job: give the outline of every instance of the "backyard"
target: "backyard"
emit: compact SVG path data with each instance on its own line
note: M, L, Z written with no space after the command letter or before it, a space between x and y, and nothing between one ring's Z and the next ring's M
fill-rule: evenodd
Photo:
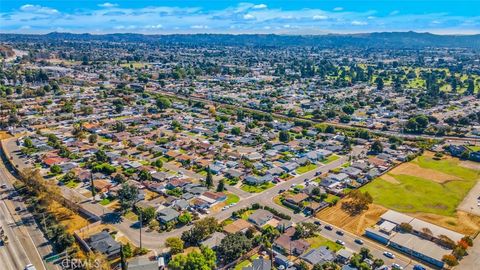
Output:
M274 186L274 184L270 182L266 183L264 183L259 185L255 185L243 184L241 187L242 190L251 193L259 193L270 188Z

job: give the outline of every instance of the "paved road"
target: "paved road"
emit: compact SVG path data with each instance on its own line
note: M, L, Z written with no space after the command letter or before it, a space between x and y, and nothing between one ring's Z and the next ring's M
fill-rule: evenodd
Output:
M2 162L0 165L0 185L6 184L6 188L1 189L0 214L0 221L1 225L9 239L9 243L0 248L2 262L5 261L5 268L0 267L2 269L22 269L28 264L32 263L38 270L42 269L46 269L44 265L39 250L45 255L51 254L51 248L47 240L43 237L43 233L39 229L32 216L26 209L24 203L18 200L18 197L8 198L9 190L14 190L9 181L10 177ZM14 210L18 207L22 209L19 211Z
M226 210L216 213L210 215L221 221L231 217L233 212L243 208L248 207L255 203L272 207L279 211L292 216L293 222L314 221L299 214L294 214L289 210L273 203L272 199L277 196L280 190L287 190L292 186L314 178L316 173L323 173L335 168L347 162L348 157L344 156L328 164L320 166L313 170L293 178L288 181L279 183L264 192L244 197L235 205ZM68 198L77 197L83 207L99 216L104 220L112 224L117 229L131 240L135 245L139 246L139 231L136 223L124 218L118 221L116 214L111 210L92 201L76 191L63 186L61 189L64 197ZM161 250L164 239L171 237L177 237L181 236L182 232L188 230L192 226L184 226L184 227L168 232L159 233L155 232L142 232L142 245L147 248ZM375 257L381 258L388 264L395 263L408 268L412 268L410 261L406 256L391 250L388 250L396 255L396 259L392 260L387 258L382 254L387 248L367 239L361 239L365 242L363 246L369 248ZM345 232L344 236L338 236L335 232L337 228L333 231L323 230L319 233L324 237L333 241L340 239L345 242L345 247L357 253L361 247L353 242L358 236ZM11 140L6 143L11 154L16 147L15 141ZM26 166L21 159L13 155L13 161L20 166ZM359 155L363 149L354 147L350 155L355 156ZM326 224L322 220L322 224Z

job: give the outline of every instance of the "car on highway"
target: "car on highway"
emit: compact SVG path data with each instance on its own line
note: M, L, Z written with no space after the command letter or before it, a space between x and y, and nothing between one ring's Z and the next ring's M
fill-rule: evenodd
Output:
M364 244L363 240L359 239L355 239L354 242L360 245L363 245Z
M277 192L280 194L286 191L284 190L286 189L281 189Z
M389 258L394 259L395 257L395 255L393 253L386 251L382 253L384 254L383 255Z
M25 266L24 270L36 270L35 266L33 264L29 264Z
M326 229L331 231L332 229L333 231L333 227L329 225L326 225L325 228Z
M417 264L415 266L414 264L413 270L426 270L426 268L424 266Z
M337 239L339 240L336 240L336 243L343 246L345 245L345 242L341 240Z
M7 187L6 184L2 184L1 187L3 189L5 189Z
M314 221L314 224L320 226L321 225L320 221Z
M403 270L403 267L396 263L393 263L391 266L392 269L401 270Z
M344 232L339 230L338 231L337 229L336 234L342 236L344 235Z

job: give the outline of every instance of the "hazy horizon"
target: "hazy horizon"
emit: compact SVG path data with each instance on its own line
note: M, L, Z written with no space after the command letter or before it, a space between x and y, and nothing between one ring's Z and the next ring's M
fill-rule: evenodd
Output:
M427 32L435 34L480 34L480 17L476 11L480 9L480 2L476 1L318 1L224 1L125 1L119 0L110 2L91 0L73 2L55 1L21 1L3 0L0 9L0 33L37 34L44 34L52 32L59 32L100 34L123 33L154 34L277 34L300 35L347 34L382 32Z

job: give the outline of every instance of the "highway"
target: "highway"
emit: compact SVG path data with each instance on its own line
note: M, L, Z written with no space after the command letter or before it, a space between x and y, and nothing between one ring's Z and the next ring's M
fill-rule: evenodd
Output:
M8 243L0 246L0 261L6 265L0 269L13 270L22 269L28 264L33 264L38 270L42 269L46 269L43 264L41 256L37 248L39 248L43 245L50 246L43 237L43 233L38 229L31 214L27 211L23 202L18 201L17 197L10 199L8 197L9 192L6 190L13 190L13 188L8 180L8 174L5 173L6 169L2 162L0 169L0 185L5 185L6 187L1 189L0 214L0 224L8 238ZM32 235L36 238L38 245L35 244ZM19 208L19 211L14 210ZM44 250L46 247L42 247Z

